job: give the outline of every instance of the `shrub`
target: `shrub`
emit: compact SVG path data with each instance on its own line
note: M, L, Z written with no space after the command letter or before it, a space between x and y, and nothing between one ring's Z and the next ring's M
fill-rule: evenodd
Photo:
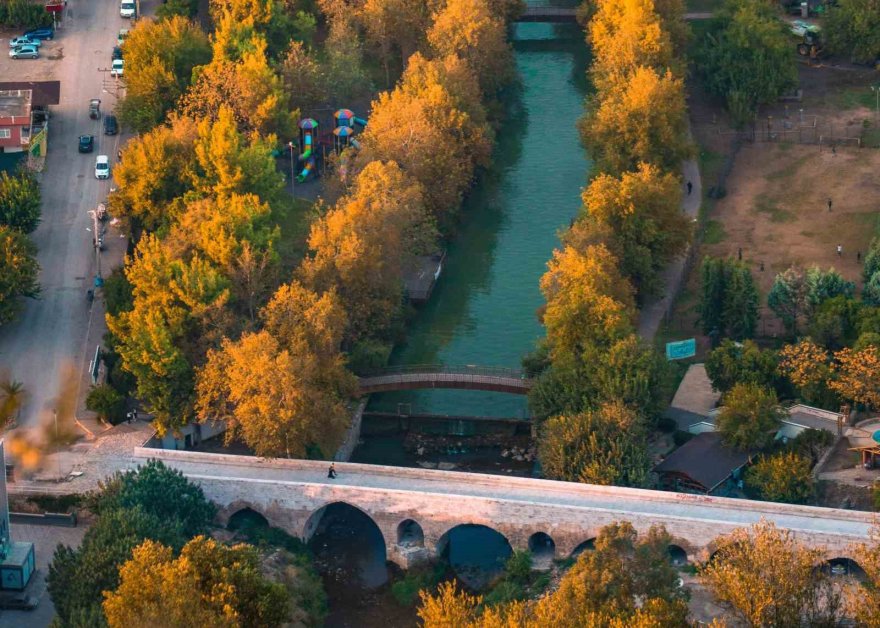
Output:
M121 422L125 417L125 397L108 384L103 384L99 386L92 386L86 399L86 405L87 409L97 413L100 419L115 425Z
M35 3L24 0L4 0L0 5L0 25L15 28L33 28L41 26L47 26L52 24L52 16L45 9L43 3Z

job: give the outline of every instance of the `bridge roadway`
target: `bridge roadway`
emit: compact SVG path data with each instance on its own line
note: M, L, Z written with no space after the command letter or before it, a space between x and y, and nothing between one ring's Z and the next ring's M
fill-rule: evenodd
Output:
M871 513L644 490L489 475L356 464L337 464L338 476L334 481L327 478L327 462L271 459L137 448L131 463L157 457L202 486L208 498L219 504L221 520L246 507L263 514L269 522L306 541L314 532L327 505L341 501L362 510L377 524L385 540L387 558L405 567L443 552L449 530L460 524L483 524L503 534L514 549L526 549L533 534L544 532L553 539L557 559L565 557L596 536L602 525L627 519L642 533L653 524L664 524L691 560L705 560L715 549L715 538L736 528L751 525L764 518L791 532L804 543L825 548L828 558L852 557L851 544L869 540L873 518ZM421 538L418 544L402 543L402 529L419 529Z

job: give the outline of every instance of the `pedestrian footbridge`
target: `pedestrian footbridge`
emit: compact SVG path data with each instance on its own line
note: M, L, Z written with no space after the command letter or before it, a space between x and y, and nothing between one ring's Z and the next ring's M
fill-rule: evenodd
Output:
M527 394L533 385L533 381L520 371L513 369L470 365L460 366L436 365L418 365L414 366L389 367L359 378L359 393L363 395L378 392L434 388L491 391L523 395Z

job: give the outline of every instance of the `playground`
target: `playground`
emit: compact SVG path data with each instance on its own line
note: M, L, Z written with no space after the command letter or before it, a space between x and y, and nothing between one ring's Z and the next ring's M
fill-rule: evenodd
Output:
M367 123L365 119L358 117L351 109L343 108L333 112L331 121L324 122L312 117L302 118L298 124L298 142L290 142L288 146L290 161L290 171L289 176L294 178L296 184L302 184L319 178L329 169L335 167L344 179L351 150L357 151L360 147L356 136L357 132L365 127Z

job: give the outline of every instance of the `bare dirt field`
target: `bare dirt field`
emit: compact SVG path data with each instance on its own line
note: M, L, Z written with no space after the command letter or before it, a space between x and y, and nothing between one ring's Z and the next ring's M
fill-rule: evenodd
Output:
M672 319L658 337L658 342L697 335L699 358L708 350L708 340L698 334L696 309L699 287L699 264L704 255L741 257L751 266L762 293L758 336L773 338L782 332L782 326L766 305L766 296L776 274L793 264L836 268L847 278L860 283L861 266L856 253L864 255L873 236L880 232L880 149L880 122L870 86L877 84L880 74L861 67L826 61L820 67L800 66L801 100L763 108L754 127L739 133L730 127L721 104L702 93L698 84L688 85L693 135L698 145L703 192L703 238L684 289L680 295ZM708 192L719 183L727 194L721 199L708 198ZM844 253L839 258L835 247L841 244ZM832 211L828 212L828 199L832 199Z

